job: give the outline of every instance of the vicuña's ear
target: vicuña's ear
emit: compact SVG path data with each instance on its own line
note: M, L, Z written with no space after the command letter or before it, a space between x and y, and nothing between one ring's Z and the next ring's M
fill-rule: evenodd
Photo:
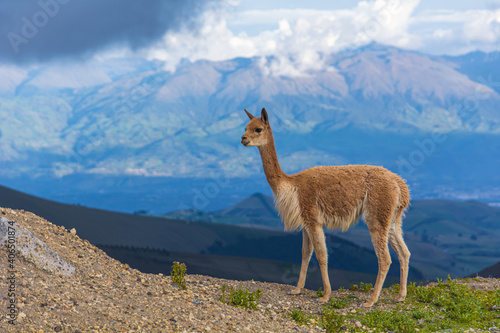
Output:
M255 118L252 114L250 114L245 108L244 110L250 119L251 120Z
M269 121L268 123L268 116L267 112L264 107L261 112L261 120L263 121L265 125L268 125Z

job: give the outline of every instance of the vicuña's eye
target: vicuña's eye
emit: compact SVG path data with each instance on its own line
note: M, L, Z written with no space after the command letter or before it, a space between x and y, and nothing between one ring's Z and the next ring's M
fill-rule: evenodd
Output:
M260 128L258 128L256 129L255 130L256 133L261 133L262 131L262 129Z

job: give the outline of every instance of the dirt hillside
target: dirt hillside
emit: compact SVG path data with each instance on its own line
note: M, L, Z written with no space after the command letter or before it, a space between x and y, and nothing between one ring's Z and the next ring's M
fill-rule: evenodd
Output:
M315 301L315 292L307 291L297 296L287 295L292 286L250 281L241 282L196 275L187 275L187 290L182 290L173 285L169 276L142 273L119 262L77 235L79 230L67 230L29 212L0 208L3 232L9 239L0 239L2 243L0 259L0 300L2 315L0 332L226 332L320 332L325 330L315 325L299 326L287 314L294 308L301 308L305 313L318 314L322 306ZM220 302L221 290L223 285L263 291L256 310L238 308ZM360 304L370 295L360 292L356 295L359 300L343 312L359 311ZM334 291L334 298L346 293L356 294L349 291ZM10 244L15 244L15 255L9 255ZM14 309L8 307L12 300L16 301ZM386 293L381 296L391 299Z

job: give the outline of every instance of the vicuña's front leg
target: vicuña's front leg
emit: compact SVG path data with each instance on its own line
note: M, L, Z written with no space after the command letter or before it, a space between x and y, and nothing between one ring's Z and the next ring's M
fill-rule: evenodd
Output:
M326 302L329 300L331 293L331 287L329 279L327 263L328 259L327 250L325 240L325 236L321 225L315 224L308 227L309 237L311 238L320 268L324 287L324 296L319 299L320 302Z
M309 264L313 249L312 241L307 232L306 229L303 229L303 238L302 259L299 280L296 288L290 291L290 294L300 294L302 288L304 288L306 277L307 272Z

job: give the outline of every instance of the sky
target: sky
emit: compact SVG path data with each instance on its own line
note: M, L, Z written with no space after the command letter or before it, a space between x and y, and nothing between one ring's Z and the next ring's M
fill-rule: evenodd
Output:
M0 63L23 67L46 63L81 62L98 59L133 57L164 61L166 69L173 71L182 59L193 61L204 59L217 61L241 57L262 57L264 62L272 56L274 62L269 68L279 74L293 75L306 70L321 69L325 57L329 54L359 47L374 42L430 54L459 55L478 50L489 52L500 50L500 0L477 1L457 0L378 0L368 1L330 0L288 1L240 0L64 0L0 0Z

